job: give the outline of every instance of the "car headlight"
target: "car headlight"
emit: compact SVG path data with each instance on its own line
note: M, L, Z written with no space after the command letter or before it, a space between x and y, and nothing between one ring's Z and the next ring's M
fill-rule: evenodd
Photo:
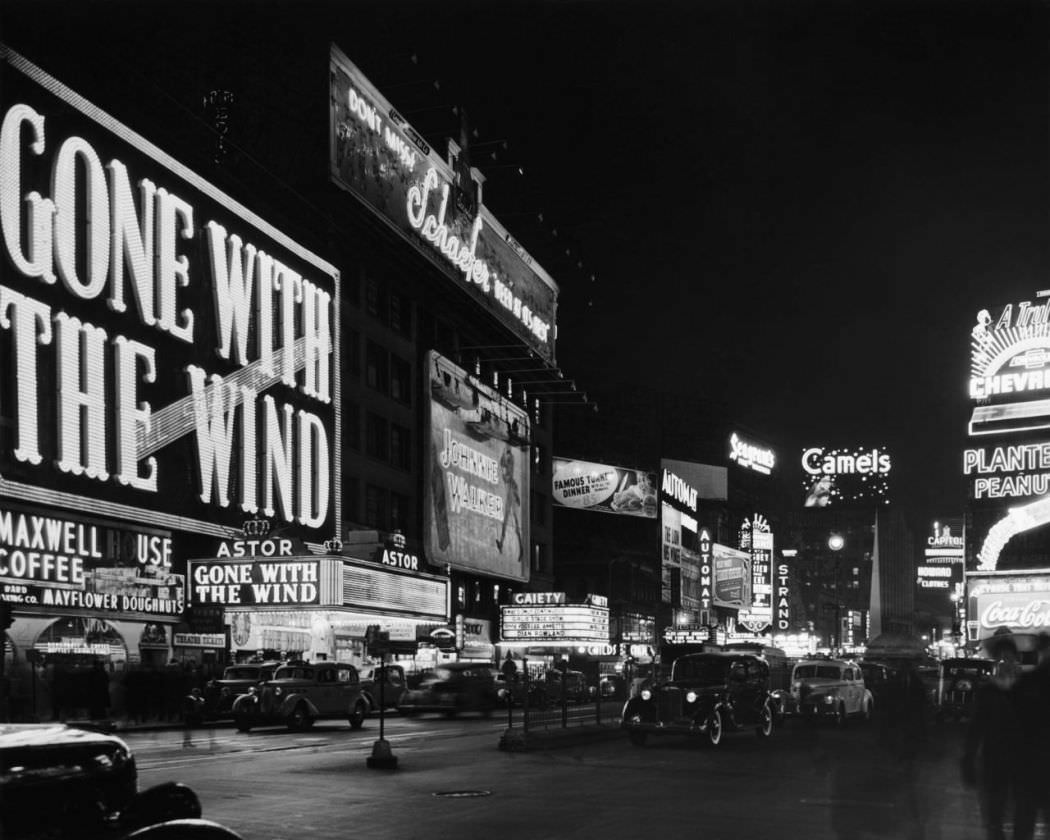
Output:
M691 704L696 702L698 698L698 694L694 691L688 691L685 697L686 702Z
M282 688L278 686L274 688L274 692L275 696L280 696L282 693Z
M652 696L652 692L650 688L645 688L641 690L640 695L641 699L646 701L651 700Z
M834 702L835 698L831 695L825 695L823 698L823 702L826 704L831 704Z
M251 696L255 696L258 692L258 688L255 686L250 686L248 690L248 694Z

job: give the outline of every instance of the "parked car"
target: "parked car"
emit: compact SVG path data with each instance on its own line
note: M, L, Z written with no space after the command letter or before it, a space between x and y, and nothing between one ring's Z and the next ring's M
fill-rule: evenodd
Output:
M133 832L143 840L156 836L218 840L240 840L235 833L201 817L200 800L188 786L168 782L139 792L136 761L124 739L94 728L56 724L0 724L0 836L8 840L35 840L63 838L120 840Z
M277 660L257 663L247 663L228 666L220 679L214 679L205 684L204 695L203 719L210 720L233 718L233 704L237 697L248 692L249 688L271 679L275 671L282 663Z
M874 707L874 699L870 690L866 688L860 667L851 661L830 659L800 660L793 669L791 690L794 701L795 715L812 720L828 717L841 727L849 717L859 717L865 720L870 720Z
M543 685L548 701L552 705L561 705L563 698L569 703L585 703L592 699L592 693L582 672L574 670L561 670L556 669L547 671L544 675Z
M628 688L625 679L619 675L606 675L601 678L598 691L600 699L605 700L622 700L626 699Z
M950 658L940 662L940 675L937 699L937 720L953 718L960 721L971 716L976 692L980 686L991 679L994 674L996 663L987 659L965 658Z
M285 664L276 670L272 679L239 696L232 705L237 731L246 732L257 726L284 725L293 730L306 730L320 718L346 718L353 729L361 728L369 707L369 700L361 693L358 672L349 664L332 662Z
M440 665L423 679L418 688L405 692L398 707L400 713L407 716L414 716L426 712L440 712L451 718L462 712L479 712L488 717L498 704L497 687L493 669L481 664L466 662L457 662Z
M376 665L364 667L359 673L359 683L361 692L368 702L368 711L377 711L382 707L388 709L396 709L407 687L406 675L402 665L388 664L384 666Z
M635 745L643 746L650 734L686 734L701 737L712 746L720 745L725 732L752 729L762 738L768 738L774 729L774 712L769 667L762 657L751 654L724 652L709 652L683 655L673 662L670 679L644 686L637 696L631 697L624 706L621 725Z
M494 676L498 699L504 704L509 696L513 705L523 707L526 693L528 694L528 704L531 709L545 709L549 704L545 683L540 680L530 678L527 683L522 675L518 674L508 681L506 675L498 671Z
M865 686L872 694L874 711L878 710L886 700L888 690L895 676L893 668L888 664L872 661L860 661L858 665L864 679Z

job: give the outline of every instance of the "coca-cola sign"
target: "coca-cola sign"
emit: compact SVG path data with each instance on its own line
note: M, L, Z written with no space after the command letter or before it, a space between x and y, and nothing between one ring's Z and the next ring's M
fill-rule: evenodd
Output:
M1050 630L1050 574L1009 574L994 573L985 575L967 575L968 598L967 613L975 621L980 639L990 638L997 630L1004 627L1016 633L1037 633Z

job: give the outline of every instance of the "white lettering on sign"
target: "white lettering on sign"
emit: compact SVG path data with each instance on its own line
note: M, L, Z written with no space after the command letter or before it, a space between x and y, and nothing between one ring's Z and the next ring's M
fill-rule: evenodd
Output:
M512 603L519 605L541 605L554 604L563 605L567 603L567 597L565 592L523 592L521 593L513 593L511 597Z
M785 631L789 629L790 623L789 590L789 565L782 563L777 565L776 582L776 602L775 606L777 627L778 631Z
M192 564L191 581L191 604L278 604L317 603L319 594L319 568L317 560L303 562Z
M58 288L74 302L104 300L108 309L191 346L200 342L195 311L184 304L213 305L217 334L216 356L242 368L226 378L186 365L187 396L157 411L140 398L139 386L158 381L155 349L76 317L0 284L0 329L10 330L15 374L13 453L17 461L37 466L45 462L38 405L38 355L48 346L55 355L55 430L45 429L44 440L54 440L53 463L61 472L157 494L159 477L154 453L195 432L200 499L224 507L231 505L231 458L240 464L240 508L247 513L259 510L315 528L327 520L331 478L327 434L319 417L259 394L279 382L323 404L332 402L332 295L261 249L212 220L203 225L202 245L187 244L197 233L194 207L175 193L144 178L135 184L126 166L115 157L104 164L88 139L68 136L49 152L43 115L24 103L7 109L0 127L0 230L9 260L23 277ZM23 164L52 152L50 197L22 187ZM203 270L213 285L210 299L193 286L192 259L210 262ZM248 334L256 334L255 361L248 363ZM256 400L264 438L256 446ZM233 453L233 440L240 440L240 453Z
M980 616L980 623L986 628L992 628L1002 625L1023 628L1050 628L1050 600L1042 599L1035 599L1019 606L1006 605L1000 600L993 601L984 609Z
M547 342L551 325L540 317L514 293L513 289L501 280L485 261L475 256L477 241L483 225L482 215L475 216L465 240L452 231L446 221L450 195L450 184L442 183L435 168L428 168L421 184L414 184L407 192L406 212L409 224L463 275L465 282L473 285L490 295L541 341ZM436 212L429 212L435 199L439 204Z
M265 557L282 556L293 556L293 542L289 539L266 539L264 540L239 540L223 542L219 546L216 556L221 558L240 557L250 557L261 556Z
M775 465L775 453L770 449L764 448L745 442L734 431L730 439L730 458L741 466L765 474L770 474Z
M890 472L892 467L890 455L875 448L862 454L848 453L825 454L825 449L821 447L813 447L804 451L802 458L802 467L809 475L874 474L885 474Z
M682 479L667 469L664 469L661 489L663 493L696 512L697 510L698 491Z
M384 549L382 557L382 563L388 566L415 571L419 571L419 560L417 556L404 552Z

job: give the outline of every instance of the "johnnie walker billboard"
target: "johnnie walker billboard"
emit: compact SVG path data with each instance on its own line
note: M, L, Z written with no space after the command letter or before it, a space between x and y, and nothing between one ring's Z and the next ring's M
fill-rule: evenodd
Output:
M2 48L0 134L0 366L0 497L139 524L144 527L225 536L248 516L262 515L318 543L340 531L337 505L339 402L335 343L339 293L336 270L157 147L18 56Z

